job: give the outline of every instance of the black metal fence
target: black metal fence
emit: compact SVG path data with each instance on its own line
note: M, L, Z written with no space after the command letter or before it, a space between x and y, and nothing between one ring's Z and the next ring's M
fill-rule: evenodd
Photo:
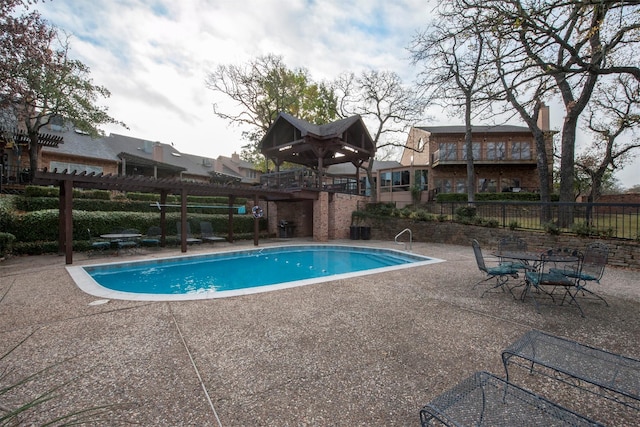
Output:
M539 230L555 233L569 232L587 236L597 236L636 240L640 240L640 204L606 203L564 203L556 202L552 203L530 202L493 202L474 202L475 216L467 219L488 222L499 227L517 229ZM430 203L426 205L430 212L437 215L445 216L449 219L460 219L459 208L470 206L467 202L446 202L444 203ZM567 218L571 218L569 223L565 225Z

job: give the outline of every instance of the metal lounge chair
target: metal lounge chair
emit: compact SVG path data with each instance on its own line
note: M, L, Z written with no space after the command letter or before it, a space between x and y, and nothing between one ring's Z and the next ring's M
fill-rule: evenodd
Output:
M186 240L187 244L199 243L203 243L201 239L194 238L191 233L191 229L190 224L188 221L186 224ZM181 222L177 220L176 224L177 234L179 240L181 241L182 239L181 226Z
M485 262L479 242L475 239L472 240L472 245L478 267L482 272L486 274L486 277L477 282L473 287L474 288L480 284L491 280L495 280L495 284L484 291L481 297L487 292L500 287L503 291L510 277L517 278L518 276L518 270L512 266L507 264L508 265L499 264L495 266L488 267ZM507 287L508 291L513 295L511 289Z
M124 236L123 239L117 241L118 251L123 250L128 250L133 251L139 247L139 243L137 239L133 237L129 238ZM135 229L126 229L121 233L124 235L138 235L140 234L139 230Z
M202 240L206 242L224 241L225 239L223 237L215 236L213 230L211 222L206 221L202 221L200 224L200 228Z

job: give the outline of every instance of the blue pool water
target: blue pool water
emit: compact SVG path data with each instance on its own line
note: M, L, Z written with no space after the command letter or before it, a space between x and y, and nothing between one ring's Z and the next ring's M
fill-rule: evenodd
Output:
M212 298L271 290L274 286L279 289L322 281L426 264L441 261L434 259L395 250L344 246L306 245L268 248L132 262L97 265L81 267L82 271L69 268L71 274L82 289L94 295L128 299L127 296L138 295L132 299L170 299L161 296L179 295L181 299ZM150 298L153 294L160 298ZM138 298L143 295L149 298Z

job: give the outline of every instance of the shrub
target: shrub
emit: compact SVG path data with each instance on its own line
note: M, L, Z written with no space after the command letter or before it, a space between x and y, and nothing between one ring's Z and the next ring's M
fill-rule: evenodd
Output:
M476 207L470 206L463 206L456 209L455 212L456 220L463 222L470 221L474 219L477 215L477 211Z
M418 221L433 221L437 218L434 215L422 209L418 209L410 214L408 218Z
M0 258L8 254L12 253L15 237L13 234L8 233L0 232Z
M545 232L552 235L559 235L560 233L560 229L557 224L556 224L552 222L548 222L543 225L544 227Z
M574 223L571 228L571 231L578 235L579 236L583 236L583 237L597 234L597 229L594 227L584 222L580 222L578 223Z
M390 216L395 209L395 203L370 203L366 205L365 211L370 214L374 216Z
M519 227L519 223L518 222L514 220L509 223L509 229L513 231L517 229Z

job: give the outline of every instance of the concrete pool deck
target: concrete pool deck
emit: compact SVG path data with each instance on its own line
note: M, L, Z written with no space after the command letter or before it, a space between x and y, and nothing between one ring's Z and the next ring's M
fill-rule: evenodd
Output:
M600 291L610 304L581 300L586 319L572 306L544 305L539 315L531 301L517 302L507 293L492 293L480 298L483 289L470 287L483 276L477 268L471 247L413 242L413 253L445 259L442 263L270 292L222 299L168 302L103 301L80 290L66 271L63 256L14 257L0 263L0 356L27 339L0 362L0 387L50 367L31 381L0 398L0 407L10 407L60 385L55 397L21 419L24 426L96 406L112 405L93 425L196 426L419 425L418 411L427 402L477 370L485 370L503 377L500 351L532 328L640 359L640 272L607 267ZM537 375L516 372L513 381L607 425L634 425L639 413ZM189 248L189 253L254 247L252 242L220 243ZM330 241L334 244L367 245L403 249L389 241ZM87 260L83 254L75 254L74 266L125 258L98 257ZM174 248L125 257L132 259L181 254ZM261 246L286 243L290 240L261 241Z

